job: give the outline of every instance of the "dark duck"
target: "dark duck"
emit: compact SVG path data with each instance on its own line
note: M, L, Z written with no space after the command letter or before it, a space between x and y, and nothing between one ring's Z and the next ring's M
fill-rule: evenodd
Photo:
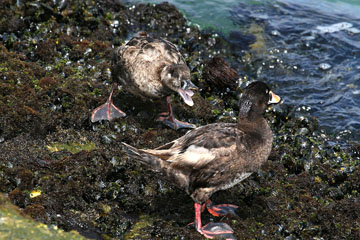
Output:
M146 165L180 188L185 190L195 202L195 219L194 224L198 232L209 238L217 237L230 239L234 239L233 232L230 226L225 223L209 223L203 227L201 220L201 213L206 207L211 214L215 216L234 214L237 206L229 204L214 205L210 200L211 195L219 190L225 190L246 179L266 161L271 151L273 138L272 132L263 115L268 105L280 102L280 98L270 90L266 84L258 81L250 84L242 91L239 103L239 114L237 123L214 123L199 127L177 139L153 150L139 150L123 142L123 144L128 156Z
M195 125L179 121L174 117L170 100L170 96L173 92L177 92L188 106L193 106L194 103L192 99L193 93L197 88L190 80L190 71L184 59L174 44L164 39L155 39L150 37L144 32L140 32L125 44L115 50L112 66L112 78L115 83L107 102L94 110L91 117L92 122L103 120L111 120L117 118L126 116L126 114L114 105L112 101L113 90L117 83L121 83L125 90L146 100L147 98L156 99L165 98L167 103L168 112L160 113L157 120L174 129L185 128L195 128Z

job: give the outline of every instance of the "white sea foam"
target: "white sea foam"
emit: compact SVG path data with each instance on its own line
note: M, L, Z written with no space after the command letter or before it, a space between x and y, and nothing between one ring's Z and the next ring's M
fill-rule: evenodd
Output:
M348 22L339 22L341 23L336 23L331 25L321 26L317 26L316 29L321 33L332 33L341 31L345 30L353 34L360 33L360 30L354 27L353 28L353 24Z

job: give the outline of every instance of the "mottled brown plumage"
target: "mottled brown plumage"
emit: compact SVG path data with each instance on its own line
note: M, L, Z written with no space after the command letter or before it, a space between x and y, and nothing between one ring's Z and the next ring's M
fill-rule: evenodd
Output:
M194 124L189 124L178 121L173 116L169 97L173 92L177 92L182 98L187 105L191 106L194 104L192 98L193 94L192 90L197 89L195 85L190 80L190 71L184 59L174 44L164 39L156 39L151 37L144 32L140 32L139 34L131 39L125 44L119 47L114 51L112 67L112 78L115 83L120 83L124 89L145 100L149 98L151 99L166 98L168 106L168 113L161 115L158 120L175 129L182 128L194 128ZM116 117L126 115L111 103L111 96L106 104L94 110L92 117L92 121L98 121L104 119L110 120Z
M177 49L175 45L164 39L155 39L142 32L128 42L124 45L116 49L113 57L112 72L112 77L114 81L122 84L125 89L135 95L145 99L150 98L162 98L170 95L173 91L177 92L181 87L182 81L190 81L190 71L184 59ZM166 79L168 74L171 74L170 78Z
M214 192L230 188L246 178L260 167L267 159L271 150L273 138L271 130L266 121L262 116L268 104L280 102L280 98L271 92L265 83L255 81L245 88L240 99L239 108L240 109L238 123L214 123L194 129L183 136L154 150L140 150L123 143L130 157L135 159L147 165L153 170L159 173L165 178L187 192L195 202L197 230L209 238L218 235L210 228L224 229L223 234L231 234L229 227L221 223L201 228L199 204L206 203ZM232 212L236 206L221 205L215 206L207 204L208 210L218 215L224 212Z

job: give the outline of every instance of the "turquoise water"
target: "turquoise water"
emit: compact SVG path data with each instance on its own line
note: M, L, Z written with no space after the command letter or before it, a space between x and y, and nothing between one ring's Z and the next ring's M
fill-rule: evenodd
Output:
M242 63L238 60L242 54L242 46L238 44L244 34L254 34L260 44L260 49L255 49L252 54L254 58L251 71L240 72L242 75L246 75L253 80L263 80L270 83L280 95L284 97L285 102L295 106L299 114L309 114L317 117L322 128L333 133L341 139L349 139L360 141L360 0L333 1L327 0L312 1L308 0L280 0L276 1L224 0L168 0L179 8L192 23L197 25L202 29L211 28L218 32L233 44L232 60L231 65L236 69L242 69ZM155 0L145 2L159 3L163 1Z
M320 10L321 11L335 14L347 12L350 16L360 18L360 0L344 0L340 1L334 0L284 0L280 1L242 0L168 0L166 1L178 7L192 23L197 24L202 28L211 27L223 32L227 33L232 30L242 27L232 22L230 11L240 3L243 3L247 5L261 5L265 3L273 4L279 2L292 3ZM132 0L128 2L139 3L141 2L146 3L160 3L165 1L163 0L144 0L140 1Z
M202 28L213 27L220 31L226 32L237 27L235 24L233 24L230 18L231 16L229 12L234 5L235 7L237 1L233 0L170 0L166 1L173 4L181 10L187 18L189 20L193 23L198 25ZM141 2L160 3L165 1L157 0L146 0L144 1L130 1L133 2Z

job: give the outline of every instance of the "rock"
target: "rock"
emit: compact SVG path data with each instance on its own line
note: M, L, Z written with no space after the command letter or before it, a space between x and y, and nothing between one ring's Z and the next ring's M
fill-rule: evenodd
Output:
M77 232L73 231L69 232L65 232L55 226L51 227L28 218L23 216L22 210L10 203L3 194L0 194L0 219L2 219L0 222L0 227L3 231L0 231L0 239L34 239L34 240L51 239L55 240L62 239L73 239L80 240L87 239L83 237ZM31 208L29 207L24 211L29 212L37 217L37 214L43 214L44 210L42 206L38 205L33 205Z
M235 70L231 68L227 62L221 57L219 56L215 56L210 60L206 62L203 71L203 77L212 84L219 88L224 90L224 89L228 88L234 90L236 89L238 84L237 82L240 76L239 76Z

